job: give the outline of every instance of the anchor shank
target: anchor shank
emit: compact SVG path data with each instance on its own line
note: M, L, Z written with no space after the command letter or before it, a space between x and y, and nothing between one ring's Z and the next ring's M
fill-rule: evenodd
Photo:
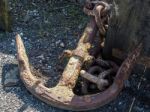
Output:
M84 62L85 57L89 55L88 51L91 47L91 43L93 40L98 30L96 23L94 18L91 18L91 19L84 31L83 34L80 39L77 47L74 51L75 52L71 58L70 59L63 73L58 85L64 86L68 86L70 88L74 88L74 87L76 83L76 81L79 75L79 73Z

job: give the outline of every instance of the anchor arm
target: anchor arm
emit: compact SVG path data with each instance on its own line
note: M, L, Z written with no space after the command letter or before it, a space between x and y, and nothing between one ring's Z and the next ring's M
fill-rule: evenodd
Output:
M45 102L56 107L69 110L80 111L94 109L104 105L116 98L119 93L122 89L124 84L124 80L125 80L128 78L133 66L140 54L142 47L142 45L139 45L127 58L122 64L118 71L114 81L112 85L106 90L100 93L95 94L91 95L78 96L73 93L72 89L68 88L68 86L59 85L59 83L56 87L50 88L45 87L44 84L31 73L29 66L28 58L25 51L23 43L19 35L18 34L16 40L17 44L17 48L19 64L20 72L20 76L26 87L33 95ZM73 85L76 79L76 77L72 79L75 79L72 83ZM75 73L75 76L79 74ZM73 87L72 84L71 87Z

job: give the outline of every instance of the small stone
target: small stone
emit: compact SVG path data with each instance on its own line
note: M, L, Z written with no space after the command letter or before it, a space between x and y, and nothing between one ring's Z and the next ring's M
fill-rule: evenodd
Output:
M27 40L27 37L24 37L25 40Z
M64 43L62 41L60 44L61 47L65 47Z
M15 40L12 40L11 45L12 46L16 45L15 44Z
M50 69L53 67L49 66L47 67Z
M18 75L19 75L19 71L18 67L16 68L15 68L11 70L5 74L4 85L5 87L9 87L16 86L18 84L19 80Z
M54 43L57 45L61 43L61 40L59 40Z
M81 24L77 27L80 29L84 28L83 27L83 25Z
M24 18L24 22L29 22L30 18L31 18L29 14L28 16L28 12L27 14Z
M64 9L62 9L63 14L66 16L68 15L66 10Z
M13 42L12 41L11 46L14 46L16 44Z
M135 111L142 112L143 112L143 108L141 108L137 106L134 107Z
M115 109L113 110L117 112L117 108L113 108Z
M46 19L45 21L44 19L44 23L48 23L50 22Z
M32 16L39 16L39 12L36 10L34 10L30 12L34 15Z
M119 102L119 105L122 105L122 102Z
M4 54L4 58L7 58L9 56L5 55Z
M20 36L23 36L24 35L22 31L20 34Z
M44 55L43 54L36 57L39 58L43 60L44 60Z

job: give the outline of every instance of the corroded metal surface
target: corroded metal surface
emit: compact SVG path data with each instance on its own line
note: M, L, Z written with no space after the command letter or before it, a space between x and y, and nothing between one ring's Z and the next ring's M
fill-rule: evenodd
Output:
M18 34L16 41L17 39L17 44L18 56L20 72L20 76L26 87L30 92L43 101L56 107L72 110L85 110L94 109L103 105L109 102L117 96L121 90L124 84L124 82L128 77L131 71L133 66L140 54L140 53L142 46L140 45L132 52L122 64L118 71L114 81L112 85L106 90L100 93L95 94L91 95L78 96L73 93L72 90L69 85L70 85L70 82L67 86L64 82L65 85L61 85L64 83L60 82L56 87L52 88L47 88L43 85L41 81L31 74L31 71L30 71L28 59L25 51L24 46L21 39ZM68 74L64 77L63 75L62 79L67 78L68 80ZM75 67L77 67L76 63L71 63L71 65L75 65ZM70 74L70 69L69 72L69 77L74 74ZM73 83L74 84L75 81L73 80L72 84L71 82L71 88ZM74 69L72 70L78 70L78 68ZM73 60L74 61L72 58L71 61ZM78 62L81 63L81 61ZM77 77L76 74L75 77Z
M112 56L113 56L121 60L123 60L127 57L127 53L124 52L118 49L112 49ZM146 68L150 68L150 57L146 56L142 56L144 55L140 56L140 57L136 64L142 65L148 67Z
M20 36L18 34L16 38L18 59L20 71L20 76L26 87L31 93L41 100L53 106L69 110L80 111L94 109L104 105L113 100L119 93L122 89L124 84L124 81L127 80L133 67L137 60L140 54L142 48L142 44L141 44L132 52L131 52L121 65L119 69L115 65L115 71L116 69L117 73L115 77L112 84L105 90L101 92L90 95L85 95L79 96L74 93L73 90L76 84L76 82L80 74L80 72L87 59L92 60L92 56L90 56L89 51L90 50L92 46L92 42L98 30L97 24L96 23L95 18L91 18L91 19L77 45L76 49L70 52L70 59L63 72L59 82L56 86L52 88L48 88L44 86L43 82L34 75L32 74L30 69L29 62L23 43ZM113 70L106 71L107 73L102 72L101 74L100 74L98 81L96 77L93 78L92 76L88 74L85 78L86 78L93 81L94 83L98 83L100 89L102 86L100 85L100 81L99 79L103 77L103 75L108 75L106 74L110 72ZM114 66L112 62L110 64L106 63L101 60L100 60L96 62L100 65L107 66ZM99 6L100 10L102 10L103 9L103 5Z
M99 29L99 31L101 35L105 35L106 33L107 28L110 16L109 18L110 6L110 5L105 2L101 1L91 1L89 0L89 2L87 2L84 8L84 11L87 15L95 17L95 20L97 25ZM87 6L92 6L90 7L89 7ZM91 7L93 6L95 7Z

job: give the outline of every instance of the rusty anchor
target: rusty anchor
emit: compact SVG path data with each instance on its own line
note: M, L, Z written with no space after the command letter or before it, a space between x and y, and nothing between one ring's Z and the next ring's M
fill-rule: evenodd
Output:
M101 92L89 95L84 95L80 96L75 94L73 91L73 89L79 76L84 77L89 80L94 82L95 84L96 82L100 89L102 87L101 86L97 77L92 78L92 75L81 69L84 69L82 68L84 64L87 60L93 60L94 57L89 54L89 50L90 50L92 46L91 44L95 37L98 30L98 28L94 17L92 17L81 37L76 48L72 53L68 63L66 66L58 83L55 87L49 88L45 87L43 82L34 75L31 72L29 62L23 42L20 36L18 34L16 37L17 53L20 72L20 77L24 84L27 89L35 96L44 102L51 105L55 107L58 107L64 109L78 111L89 110L97 108L104 105L108 103L117 97L119 93L122 89L124 85L124 81L127 80L133 67L137 60L140 55L140 53L142 49L142 44L139 44L127 57L121 65L116 74L114 78L113 82L108 88ZM102 9L104 7L102 6L98 6ZM108 72L112 71L110 70L111 71L106 71Z

